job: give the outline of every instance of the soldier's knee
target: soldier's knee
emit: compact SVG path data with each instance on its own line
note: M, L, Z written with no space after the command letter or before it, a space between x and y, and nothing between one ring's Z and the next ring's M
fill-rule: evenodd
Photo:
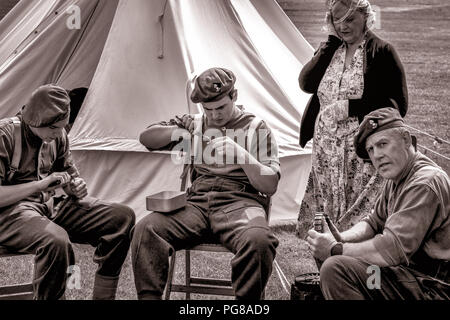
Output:
M350 267L347 262L347 257L340 255L332 256L326 259L322 265L320 271L320 281L322 285L329 285L336 282L339 282L338 278L342 275L342 273Z
M57 225L56 227L50 229L48 233L45 236L45 246L47 250L58 253L61 252L65 252L71 247L71 243L68 235L66 231Z
M138 242L143 237L147 238L151 237L155 234L156 234L155 228L157 228L159 217L157 217L157 215L152 213L143 218L133 227L132 234L132 238L134 243Z
M278 245L278 241L269 229L261 228L250 228L246 230L242 236L242 239L248 247L250 247L252 251L263 253L269 251L274 251Z
M135 224L135 216L134 209L133 211L130 207L120 204L113 204L112 207L112 215L117 224L125 226L129 229L131 229Z

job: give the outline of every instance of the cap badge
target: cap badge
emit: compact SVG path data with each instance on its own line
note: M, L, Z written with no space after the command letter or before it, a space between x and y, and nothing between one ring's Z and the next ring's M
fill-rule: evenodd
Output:
M379 126L378 125L374 120L369 120L369 125L373 128L371 129L375 129Z
M214 83L213 85L216 92L219 93L221 91L221 87L222 87L221 83Z

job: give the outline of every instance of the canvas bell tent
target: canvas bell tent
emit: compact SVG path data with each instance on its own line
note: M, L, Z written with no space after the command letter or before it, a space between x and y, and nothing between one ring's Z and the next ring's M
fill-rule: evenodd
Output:
M188 79L210 67L224 67L234 71L237 77L238 103L265 120L274 132L280 148L282 175L278 191L273 198L271 222L276 223L295 220L310 170L310 152L298 146L299 121L309 96L300 91L297 80L300 70L313 54L313 50L274 0L21 0L0 23L0 118L13 116L26 102L32 91L42 84L55 83L67 89L88 87L89 91L70 134L72 153L92 196L126 203L134 209L139 217L145 214L145 196L164 190L178 190L182 164L172 161L173 154L161 152L148 152L138 141L139 133L151 123L169 119L175 115L199 112L200 107L188 102L189 88Z

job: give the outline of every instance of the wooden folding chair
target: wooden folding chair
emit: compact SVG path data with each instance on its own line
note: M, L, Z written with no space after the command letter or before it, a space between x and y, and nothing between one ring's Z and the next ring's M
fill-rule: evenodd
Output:
M176 261L176 252L173 252L170 262L168 279L165 294L165 299L169 301L171 292L181 292L185 293L185 297L187 300L191 299L191 293L212 295L229 296L234 296L234 290L229 279L223 279L203 277L196 277L191 274L191 251L199 251L217 253L232 253L226 248L218 243L203 243L185 250L185 284L173 284Z
M0 286L0 300L32 300L33 296L33 288L32 283L23 283L19 284ZM21 253L13 252L4 247L0 246L0 258L19 256L27 255Z
M230 279L223 279L191 276L191 251L219 253L231 253L229 250L219 243L204 243L185 249L185 284L173 284L176 261L176 252L173 252L171 258L169 268L168 279L165 292L165 299L169 301L171 292L181 292L185 293L185 298L189 301L192 293L197 294L228 296L236 296ZM269 197L266 212L266 217L269 222L270 210L271 202ZM264 300L265 296L265 292L264 290L262 297Z
M191 273L191 251L199 251L217 253L232 253L220 243L203 243L193 247L185 249L185 285L173 284L173 279L176 261L176 252L172 253L169 269L168 279L165 292L165 300L170 299L171 292L185 292L186 299L190 299L192 293L213 295L232 296L236 295L230 279L221 279L202 277L194 277ZM192 172L192 165L194 161L195 152L190 155L191 160L189 164L185 164L181 178L181 186L180 190L186 190L186 186L189 176ZM266 197L266 217L269 222L271 201L270 197ZM196 127L200 132L201 137L201 127L202 115L200 114L195 117ZM257 125L261 120L256 118L250 129L254 133L247 135L253 138ZM196 146L194 138L196 134L194 131L193 136L192 145L195 150ZM249 145L252 145L250 138ZM265 296L265 292L263 292L263 297Z

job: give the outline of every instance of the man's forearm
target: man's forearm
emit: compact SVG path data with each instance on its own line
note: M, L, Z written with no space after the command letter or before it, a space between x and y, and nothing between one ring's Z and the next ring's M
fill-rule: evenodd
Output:
M273 195L276 191L278 186L279 178L278 174L271 168L260 163L250 155L248 157L252 159L241 165L249 180L253 187L262 193L269 196Z
M156 150L168 145L168 144L172 142L173 135L176 130L183 130L176 126L166 126L156 125L150 127L140 134L139 140L141 144L150 149L154 149Z
M7 206L12 205L22 200L35 193L42 191L40 180L27 183L18 185L8 186L0 186L0 207L2 208Z
M384 267L389 266L388 262L384 259L382 255L379 253L374 245L372 240L368 240L363 242L357 243L344 243L343 248L343 255L352 257L357 258L369 264L375 265L380 267Z
M355 226L344 232L340 233L342 241L344 242L343 249L343 255L354 257L366 262L367 263L379 266L380 267L384 267L389 265L376 248L373 240L375 233L371 226L366 222L362 221L355 225Z
M369 224L363 221L357 224L348 230L340 233L343 242L361 242L370 239L374 237L375 233Z

